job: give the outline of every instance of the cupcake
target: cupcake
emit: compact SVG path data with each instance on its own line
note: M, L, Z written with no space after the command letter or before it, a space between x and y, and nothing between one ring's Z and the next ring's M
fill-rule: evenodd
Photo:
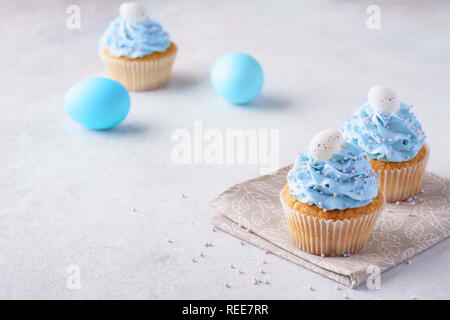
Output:
M120 82L130 91L143 91L156 89L166 84L170 77L172 66L176 56L177 48L175 44L171 42L169 36L157 22L149 18L144 7L135 3L123 3L120 8L120 16L111 22L102 36L99 44L100 52L100 57L106 68L108 74L111 78Z
M299 155L287 176L287 183L281 191L280 198L292 238L297 247L311 254L329 256L352 254L364 248L373 229L377 219L384 208L384 198L382 193L378 191L379 187L377 175L373 172L369 160L365 158L361 148L350 142L345 142L341 133L336 130L327 130L319 133L312 139L308 149Z
M394 202L408 199L419 192L424 176L426 166L430 151L425 143L425 136L421 126L411 110L411 106L400 102L395 92L387 88L377 86L370 89L368 96L368 102L355 112L351 119L347 120L343 126L342 131L345 138L361 147L370 160L373 170L378 174L381 188L387 202Z

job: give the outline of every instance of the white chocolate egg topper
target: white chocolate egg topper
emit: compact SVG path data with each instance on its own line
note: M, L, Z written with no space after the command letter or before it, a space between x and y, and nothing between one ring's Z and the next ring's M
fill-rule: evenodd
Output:
M328 129L318 133L312 138L309 146L308 151L311 157L317 160L328 160L332 159L333 154L340 152L344 143L344 139L343 136L339 130L332 129Z
M147 19L147 15L145 7L143 5L132 2L127 2L129 3L123 3L120 7L119 11L121 16L127 21L131 23L139 23L144 21Z
M400 102L398 97L396 93L392 90L388 88L380 86L374 86L369 90L368 95L368 102L373 108L379 112L386 113L386 114L397 113L400 109Z

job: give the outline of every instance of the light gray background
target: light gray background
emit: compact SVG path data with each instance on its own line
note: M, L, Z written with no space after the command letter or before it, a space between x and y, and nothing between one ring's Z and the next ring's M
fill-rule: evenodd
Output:
M212 232L210 222L213 211L206 206L213 197L230 186L259 174L260 168L255 165L176 165L171 162L171 133L178 128L192 129L193 120L202 120L205 128L280 128L280 166L290 163L317 130L340 125L366 98L367 89L376 84L383 84L396 90L404 102L411 103L427 134L432 151L429 167L431 171L450 178L448 142L449 122L450 3L446 1L243 1L147 1L151 14L163 24L180 48L170 85L158 91L132 94L132 108L126 120L113 130L102 132L89 131L70 119L64 110L63 96L73 84L84 78L105 74L97 53L98 39L110 20L117 16L120 1L74 1L2 1L0 15L1 52L0 57L0 298L47 298L230 299L342 299L345 294L354 299L450 298L450 241L445 241L414 258L411 265L402 265L382 274L381 290L369 290L365 287L337 291L333 282L275 256L263 254L261 250L221 232ZM214 93L209 82L209 71L216 57L230 50L245 51L255 56L263 66L266 78L262 95L249 105L241 107L229 105ZM70 3L81 6L81 30L68 30L66 8ZM371 3L381 6L381 30L368 30L366 9ZM69 265L78 265L81 270L81 290L69 290L66 285ZM252 282L254 276L270 280L271 284L254 286ZM267 259L266 276L258 273L260 260ZM239 266L244 273L240 275L229 268L230 263ZM204 241L213 242L213 247L203 248ZM207 257L197 257L202 250ZM228 280L232 288L223 287Z

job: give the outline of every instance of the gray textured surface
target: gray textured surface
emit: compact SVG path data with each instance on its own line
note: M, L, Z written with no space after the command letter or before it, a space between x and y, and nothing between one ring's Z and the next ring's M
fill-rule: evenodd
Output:
M116 16L119 1L97 1L9 2L1 5L0 102L0 298L161 298L342 299L345 294L354 299L429 298L450 298L450 241L445 241L414 258L411 265L401 265L383 274L380 290L357 289L337 291L334 282L274 256L266 256L258 249L220 232L211 232L208 201L231 185L259 174L259 167L252 165L175 165L170 161L171 133L178 128L192 129L193 120L202 120L206 128L280 128L280 166L291 162L313 133L323 128L337 126L365 99L368 88L378 83L394 87L404 101L413 104L427 134L432 151L429 170L450 178L448 143L450 48L448 41L450 26L448 2L392 1L381 6L382 30L368 30L366 8L372 2L324 1L283 1L282 5L275 1L149 1L154 16L164 25L180 48L171 82L166 88L150 93L132 93L132 110L124 123L109 132L93 132L82 128L65 114L62 102L65 93L72 84L86 77L104 74L97 54L97 41L109 20ZM209 84L209 70L215 58L223 52L236 49L254 54L264 67L266 78L263 94L247 107L230 106L213 93ZM81 5L82 29L69 31L66 27L66 9L69 4ZM79 265L81 272L81 290L69 290L66 285L69 265ZM268 260L265 276L272 284L256 286L252 284L262 258ZM229 268L230 263L239 266L244 273L240 275ZM190 261L202 251L207 255L196 263ZM211 241L215 246L204 249L204 241ZM224 288L224 281L229 281L231 288Z

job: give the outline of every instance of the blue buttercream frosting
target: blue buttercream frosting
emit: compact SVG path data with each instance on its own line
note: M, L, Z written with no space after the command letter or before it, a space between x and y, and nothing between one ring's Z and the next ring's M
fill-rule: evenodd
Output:
M350 119L345 122L341 129L345 138L360 146L368 157L382 161L397 162L407 161L415 157L424 144L425 136L421 126L415 116L411 111L411 107L401 102L399 111L396 113L387 114L379 112L373 108L368 104L363 105Z
M326 210L354 208L364 206L371 202L378 194L378 177L371 167L369 160L364 157L363 150L356 145L349 142L346 142L340 152L333 154L332 159L328 160L316 160L310 156L307 150L300 154L288 174L288 181L290 192L293 196L301 202L310 204Z
M157 22L147 18L145 21L137 23L132 23L119 16L110 23L100 40L100 49L106 49L110 55L117 57L124 56L130 58L139 58L154 52L164 52L170 45L170 41L169 36Z

